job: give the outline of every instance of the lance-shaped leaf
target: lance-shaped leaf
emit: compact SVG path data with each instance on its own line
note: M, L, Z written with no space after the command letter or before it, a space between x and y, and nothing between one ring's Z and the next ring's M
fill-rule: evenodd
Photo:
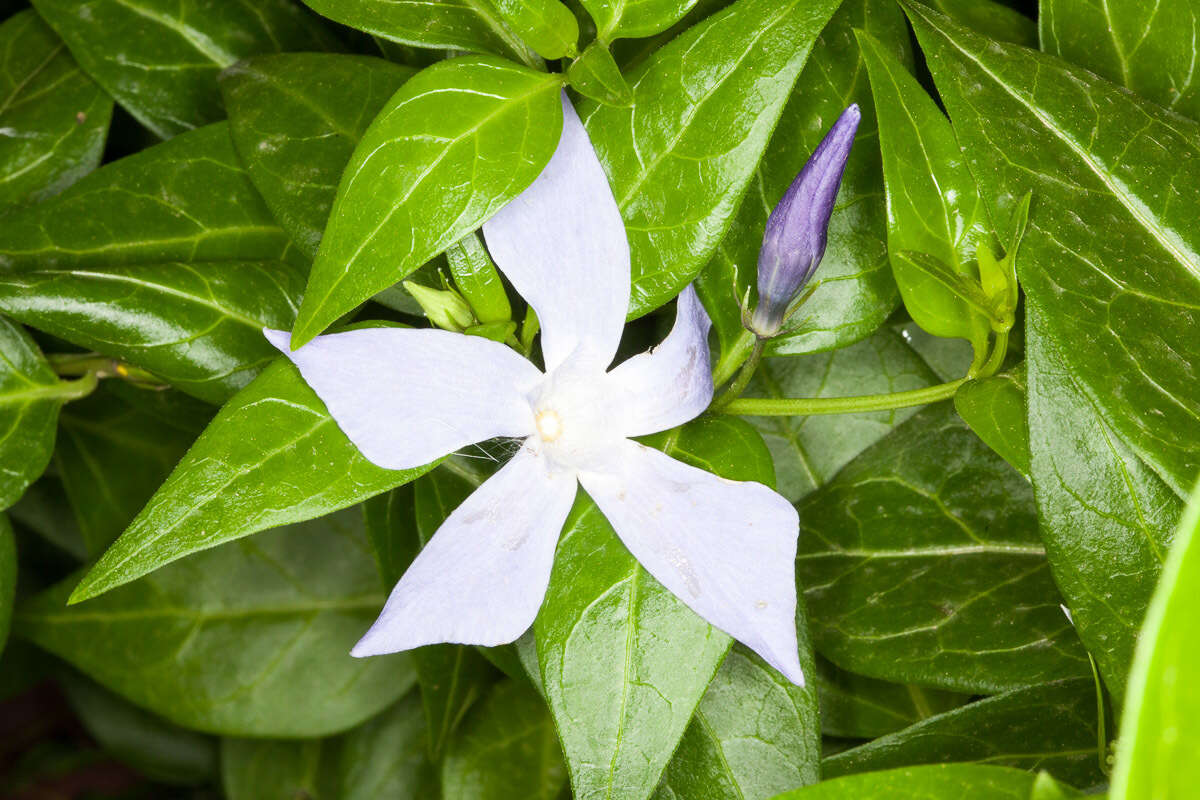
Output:
M1027 305L1028 413L1033 484L1039 511L1040 526L1054 576L1073 615L1074 622L1117 704L1121 702L1139 631L1183 505L1157 475L1139 459L1104 420L1098 408L1066 366L1064 356L1045 331L1047 312L1031 300Z
M194 552L273 527L312 519L354 504L414 479L429 467L403 471L384 470L369 463L339 429L320 400L291 364L281 361L273 365L227 403L135 520L85 577L72 595L73 602L93 597Z
M85 395L95 387L95 381L64 382L60 380L30 336L19 326L0 316L0 511L17 502L27 487L45 471L53 450L59 411L64 402Z
M52 199L8 215L0 229L0 270L110 267L118 265L175 261L244 260L295 260L294 247L274 219L251 182L231 142L227 123L219 123L177 138L107 165Z
M815 683L802 688L792 684L739 643L732 648L705 693L667 769L655 800L765 800L787 789L816 783L819 777L820 727ZM811 647L808 642L803 612L797 615L802 659L806 675L814 674Z
M969 28L992 39L1034 47L1038 47L1038 26L1034 21L1019 11L995 0L921 0L927 5L938 10ZM1041 15L1045 15L1046 1L1039 5Z
M305 279L303 270L286 262L213 261L193 263L138 264L126 266L68 267L0 273L0 312L75 344L126 361L151 372L177 388L210 403L222 403L251 381L278 353L262 336L262 328L285 326L294 320Z
M342 731L380 712L411 687L415 676L405 656L358 660L347 652L385 600L356 509L210 550L84 605L65 605L75 580L67 579L24 604L16 619L20 634L67 661L113 691L183 726L226 735L313 737Z
M1026 295L1046 310L1044 330L1066 360L1065 364L1114 430L1182 496L1200 469L1200 396L1195 391L1200 350L1194 331L1200 323L1200 233L1194 223L1200 204L1191 188L1200 182L1200 127L1076 67L1027 49L986 40L918 4L906 4L971 167L995 221L1008 221L1026 193L1032 191L1033 206L1017 266Z
M633 102L633 92L607 46L603 42L597 41L589 45L579 57L573 61L567 72L571 87L587 98L609 105L628 106Z
M111 98L81 70L58 37L32 9L17 13L0 25L0 127L7 132L0 140L0 206L35 201L56 193L98 166L104 147L113 105Z
M964 384L955 394L954 401L956 410L978 436L1020 473L1028 478L1031 474L1029 432L1026 402L1026 369L1023 363L1004 373Z
M421 48L432 48L496 54L529 64L536 63L537 56L504 22L489 0L304 0L305 4L317 12L340 23L388 41Z
M581 4L585 7L596 24L598 40L608 42L618 38L640 38L649 37L665 30L684 17L691 8L697 4L697 0L620 0L581 0Z
M623 545L595 504L582 493L563 529L547 594L534 626L538 658L548 703L557 723L575 795L580 798L619 797L637 800L650 796L731 642L728 636L702 620L644 570ZM756 433L746 423L728 417L692 423L665 436L665 453L717 472L730 479L773 483L770 455Z
M548 59L558 59L565 56L574 58L578 53L579 25L574 13L558 0L483 0L491 3L500 17L505 22L542 57Z
M912 62L909 34L901 11L889 0L845 0L818 40L757 169L735 219L697 283L714 324L723 354L729 352L743 331L738 301L754 281L756 263L768 216L836 118L852 102L859 104L862 116L828 232L828 244L822 264L810 285L814 292L794 320L800 327L771 341L771 353L798 354L836 348L861 340L875 331L899 301L887 259L885 203L879 188L883 180L874 109L854 29L866 29L886 44L892 54L906 64ZM730 287L737 278L737 295Z
M887 194L888 246L893 272L906 306L915 322L937 337L969 339L979 353L987 346L988 320L962 296L970 293L940 280L904 254L911 250L949 268L953 277L969 284L979 282L974 252L981 236L987 235L985 211L975 180L964 162L951 124L905 66L892 56L882 43L865 33L858 35L871 83L878 118Z
M891 733L967 703L972 695L886 682L859 675L840 669L826 659L818 657L816 661L816 673L820 702L822 735L855 739L871 739Z
M967 764L941 764L897 769L842 777L810 787L778 795L774 800L928 800L932 798L978 798L982 800L1028 800L1035 780L1031 773L1013 768Z
M1042 0L1039 6L1038 24L1043 50L1080 65L1143 96L1194 119L1200 116L1200 85L1196 71L1196 41L1200 34L1200 9L1190 0L1159 0L1151 4L1139 0Z
M232 0L215 5L209 0L38 0L34 5L40 15L57 31L85 71L145 126L164 139L225 117L216 81L217 73L245 56L285 50L322 50L338 47L337 42L315 19L288 0Z
M0 512L0 653L3 652L8 636L10 625L17 578L17 562L12 528L7 516Z
M841 0L741 0L683 33L628 76L635 100L631 108L581 103L580 114L608 176L627 228L632 258L631 317L646 313L678 294L708 260L731 221L812 46Z
M1165 567L1143 625L1130 678L1128 695L1121 726L1111 797L1115 800L1130 800L1147 797L1185 797L1193 791L1200 776L1200 764L1194 756L1200 749L1200 688L1190 676L1200 656L1200 596L1195 589L1200 581L1200 491L1195 491L1181 521Z
M440 62L413 77L395 94L363 135L342 178L327 229L314 264L292 340L292 347L301 346L346 312L401 279L476 228L534 181L553 153L561 131L560 77L481 55Z
M1069 784L1086 787L1101 785L1106 779L1099 766L1095 682L1089 677L1051 683L994 696L921 721L912 726L822 760L821 768L824 779L913 765L955 762L977 762L1033 770L1044 770Z
M314 257L329 216L340 177L364 131L391 96L414 70L372 57L335 54L297 53L262 56L239 62L221 74L220 85L229 115L232 138L249 176L282 227L307 256Z
M819 651L843 668L872 677L969 692L995 692L1090 673L1086 654L1062 609L1037 532L1035 503L1028 483L968 430L948 402L925 409L853 460L832 481L800 503L801 533L796 576L809 604L814 641Z

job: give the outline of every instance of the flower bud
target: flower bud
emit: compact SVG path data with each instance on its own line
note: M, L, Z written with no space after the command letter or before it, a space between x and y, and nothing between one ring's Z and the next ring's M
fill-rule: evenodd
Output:
M404 281L403 286L416 301L432 324L443 329L460 333L477 322L468 304L457 292L430 288L411 281Z
M842 113L772 212L766 224L758 261L758 303L749 327L763 339L777 334L782 326L792 301L811 277L825 253L828 226L845 167L861 116L856 103Z

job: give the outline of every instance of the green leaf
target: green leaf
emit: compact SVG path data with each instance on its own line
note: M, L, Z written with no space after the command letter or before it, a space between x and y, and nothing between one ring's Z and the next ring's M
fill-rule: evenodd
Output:
M161 419L126 402L106 388L84 400L70 406L61 414L61 427L55 454L55 465L62 480L90 557L99 556L129 524L168 475L195 439L197 432L183 421ZM202 429L206 416L199 416Z
M576 797L646 798L653 792L696 707L730 645L730 637L706 623L653 578L630 555L596 505L582 492L564 527L544 603L534 625L541 673L551 711L556 719ZM723 416L716 419L703 418L666 435L663 452L706 469L715 469L725 478L774 484L770 456L760 437L745 422Z
M446 261L456 287L469 303L474 316L483 324L506 324L512 319L512 308L499 272L478 234L473 232L449 248L446 253Z
M632 253L632 292L630 316L640 316L670 300L700 271L729 227L809 51L841 0L742 0L699 23L662 48L629 76L635 104L625 108L587 102L580 105L580 114L609 178L626 226Z
M970 798L974 800L1028 800L1035 778L1027 772L1010 768L967 764L945 764L906 768L842 777L815 786L778 795L774 800L938 800L953 798Z
M845 0L814 46L813 54L789 99L734 222L699 279L697 286L713 320L722 354L728 353L743 331L740 312L731 287L736 279L738 300L754 284L757 258L767 217L838 116L853 101L860 105L863 116L831 221L826 254L810 285L815 290L795 319L802 324L796 332L775 337L768 352L779 354L799 354L842 347L871 335L894 309L898 296L887 260L885 200L880 190L883 177L873 107L861 55L852 30L864 27L888 45L896 57L911 63L910 37L902 15L891 0Z
M219 123L179 137L103 167L59 195L36 206L9 214L0 228L0 272L34 269L88 268L177 261L266 260L297 260L290 242L259 196L233 148L227 123Z
M1181 114L1194 118L1200 117L1200 86L1195 80L1196 37L1200 34L1200 17L1192 0L1160 0L1150 4L1137 0L1041 0L1039 11L1039 28L1043 50L1085 67L1103 77L1126 86L1139 94Z
M357 510L350 510L203 552L83 605L65 605L76 579L69 578L24 604L17 616L18 632L129 700L186 727L224 735L310 737L342 731L381 711L411 687L415 676L406 656L353 659L349 648L376 617L384 601Z
M974 179L964 162L952 125L904 65L891 55L882 43L864 32L858 38L868 72L878 117L887 195L888 221L888 246L893 273L906 307L916 323L937 337L969 339L979 352L986 348L989 329L988 320L962 297L966 293L940 280L903 255L906 250L932 257L935 263L948 265L954 279L978 284L975 250L979 238L987 234L985 211Z
M336 786L333 782L326 761L327 751L331 746L328 740L295 740L227 739L221 742L222 789L228 800L321 800L335 797Z
M567 73L571 87L585 97L603 104L625 107L632 104L634 99L632 89L624 78L609 49L603 42L597 41L587 47L584 51L570 66Z
M131 704L77 673L65 670L60 677L60 683L72 708L91 736L111 755L145 775L157 781L172 784L199 784L215 777L217 769L217 742L212 738L174 725Z
M1051 683L994 696L924 720L912 726L821 761L822 776L828 779L850 774L878 771L912 765L957 762L978 762L1029 770L1046 770L1059 779L1078 786L1095 786L1105 783L1098 754L1095 684L1090 677Z
M1120 733L1111 796L1114 800L1154 797L1186 797L1200 781L1200 764L1194 756L1200 749L1200 689L1191 676L1200 657L1200 596L1195 589L1200 582L1200 490L1195 491L1181 521L1139 637Z
M60 381L33 340L20 326L0 317L0 510L7 508L17 501L29 485L41 475L50 460L54 446L56 426L61 405L68 400L84 395L94 387L94 380L69 383Z
M816 783L819 778L820 730L816 690L811 682L807 688L796 687L741 644L733 646L704 695L668 767L655 798L661 800L764 800L786 789ZM806 676L814 673L811 647L806 639L806 624L799 624L801 654Z
M490 0L303 0L307 6L330 19L389 41L422 48L434 48L496 54L534 65L538 58L503 21Z
M1037 531L1034 501L1029 484L980 441L957 416L948 402L925 409L854 459L831 481L799 504L801 524L797 576L808 601L817 650L844 668L871 677L961 691L990 693L1090 673L1087 656L1063 611Z
M818 657L816 661L816 679L820 698L821 730L824 735L849 738L875 738L904 728L964 704L970 699L970 695L886 682L844 671L825 659Z
M1038 772L1030 796L1030 800L1071 800L1085 796L1084 793L1073 788L1057 782L1048 772Z
M1067 366L1062 353L1045 331L1047 313L1032 299L1026 305L1029 419L1032 478L1038 505L1041 530L1054 576L1071 611L1077 628L1117 705L1121 704L1138 634L1183 505L1178 498L1120 439Z
M249 55L286 50L323 50L337 47L337 41L314 19L288 0L236 0L215 5L209 0L36 0L34 5L40 15L57 31L85 71L146 127L164 139L225 117L215 78L220 70Z
M1019 472L1027 478L1031 476L1029 430L1026 405L1026 369L1023 362L1007 372L979 380L970 381L959 388L954 397L955 409L979 437Z
M1200 320L1200 231L1194 224L1199 206L1191 187L1200 182L1200 125L1183 120L1088 72L1041 53L981 38L925 8L905 1L929 63L994 221L1008 220L1027 192L1035 200L1017 266L1027 298L1048 310L1044 328L1066 359L1065 365L1099 407L1106 422L1182 497L1200 469L1200 402L1192 365L1200 360L1195 332Z
M405 471L386 470L369 463L339 429L321 401L290 363L280 359L227 403L131 525L85 577L71 597L73 603L98 595L185 556L272 527L308 520L354 504L405 483L426 472L429 466Z
M566 775L553 723L542 700L535 691L523 682L506 681L495 688L485 701L476 708L459 733L451 742L442 767L443 797L465 800L510 800L514 798L533 800L554 800L565 786Z
M824 353L797 357L764 359L746 396L769 397L833 397L901 391L926 387L938 382L935 375L897 333L883 329L869 339L849 347ZM827 481L852 458L915 413L917 409L901 409L890 411L834 416L766 417L747 418L763 437L772 453L780 493L795 502Z
M0 141L0 206L36 201L56 193L94 169L100 163L113 107L112 99L82 72L55 33L30 9L11 16L0 27L0 97L4 98L0 111L0 125L7 133Z
M0 653L4 652L4 646L8 638L17 581L17 560L12 527L6 515L0 513Z
M542 57L551 60L565 57L574 57L578 53L579 27L575 14L558 0L487 0L495 9L500 18L506 23Z
M1033 20L1016 10L993 0L919 0L981 34L995 40L1013 43L1034 48L1038 46L1038 26ZM1039 6L1041 15L1045 14L1046 3L1054 0L1042 0Z
M561 132L560 76L530 70L500 59L480 56L441 61L406 82L366 130L343 175L293 334L292 347L300 347L349 310L403 278L473 230L533 182L553 154Z
M321 53L294 53L263 56L240 62L221 73L220 86L229 115L232 138L253 183L284 230L309 258L314 258L334 200L337 184L362 134L386 102L413 73L412 69L372 57Z
M58 550L70 557L76 563L82 563L88 559L87 548L60 478L56 476L46 474L32 484L18 502L7 511L11 520L50 543Z
M213 261L56 268L0 274L0 311L30 326L145 369L179 389L208 402L224 403L279 355L262 334L263 327L286 329L295 317L305 278L303 270L286 262Z
M603 0L579 0L596 23L598 40L607 43L619 38L646 38L665 30L684 17L691 8L697 4L698 0Z

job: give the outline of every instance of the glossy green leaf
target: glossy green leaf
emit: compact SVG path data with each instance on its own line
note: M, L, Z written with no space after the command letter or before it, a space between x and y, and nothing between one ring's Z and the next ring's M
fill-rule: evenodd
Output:
M816 689L812 682L805 688L796 687L741 644L734 645L707 689L666 771L654 800L765 800L787 789L812 784L819 780L820 728ZM802 612L797 627L802 636L800 650L806 675L815 673Z
M652 36L672 26L697 4L698 0L580 0L595 22L597 29L597 38L604 43L620 38L642 38Z
M12 528L7 516L0 512L0 654L3 650L8 637L17 580L17 559Z
M56 426L61 406L65 401L87 393L89 386L85 383L61 382L33 340L20 326L0 317L0 510L7 508L18 500L30 484L42 474L50 460L54 446Z
M131 704L77 673L64 671L60 683L71 706L88 732L108 753L156 781L173 784L196 784L205 782L215 776L217 769L217 741L208 736L176 726Z
M287 328L294 319L305 278L303 270L286 262L215 261L192 263L137 264L126 266L67 267L0 274L0 312L80 346L120 359L149 371L168 384L211 403L223 403L251 380L279 354L262 335L263 328Z
M103 151L113 105L111 98L81 70L55 33L30 9L9 17L0 27L0 126L7 132L0 140L0 206L40 200L65 188L98 166Z
M578 53L579 26L575 15L559 0L485 0L490 2L501 19L510 27L542 57L548 59L558 59L565 56L573 57Z
M515 798L534 800L554 800L565 786L566 774L553 723L543 701L535 691L523 682L507 681L497 686L472 713L461 730L450 743L441 770L443 797L465 800L508 800Z
M414 70L372 57L318 53L299 53L262 56L237 63L221 74L220 87L228 110L233 141L254 185L291 239L311 258L315 256L334 201L337 185L360 137L385 103L412 74Z
M729 227L810 49L841 0L741 0L684 32L629 75L635 105L625 108L588 102L580 105L581 116L608 176L627 228L632 255L631 317L643 314L670 300L700 271Z
M956 410L978 436L1020 473L1028 478L1031 474L1029 432L1026 403L1026 369L1023 363L1011 370L994 376L965 383L955 394L954 401Z
M234 149L226 123L219 123L177 138L105 166L57 196L38 205L8 215L0 229L0 270L87 268L178 261L261 260L295 260L294 247L274 219L251 182Z
M1120 704L1142 621L1161 570L1183 503L1130 449L1103 418L1098 407L1066 367L1062 353L1045 332L1045 312L1036 302L1027 303L1028 412L1033 480L1041 528L1052 570L1078 629L1116 703Z
M411 687L415 677L406 655L353 659L348 651L377 615L384 601L357 510L349 510L206 551L83 605L65 605L76 580L71 577L23 605L17 619L20 633L124 697L186 727L228 735L311 737L342 731L381 711Z
M1062 609L1037 532L1035 504L1029 484L971 432L947 402L923 410L849 463L834 479L800 503L801 531L796 575L808 601L815 644L820 652L844 668L871 677L962 691L990 693L1090 673L1086 654Z
M589 45L579 57L570 65L567 74L571 87L585 97L606 105L628 106L633 103L633 91L623 76L608 47L603 42L597 41Z
M1190 0L1159 0L1151 4L1140 0L1041 0L1039 15L1039 29L1043 50L1080 65L1145 97L1192 118L1200 118L1200 88L1195 71L1197 38L1200 34L1200 9Z
M912 726L822 760L821 769L826 779L911 765L959 762L976 762L1031 770L1044 770L1073 785L1089 787L1103 784L1106 779L1099 766L1095 685L1090 676L1021 689L981 700L924 720Z
M831 352L797 357L764 359L746 396L771 397L832 397L901 391L926 387L938 383L935 375L897 333L885 329L863 342ZM891 411L835 416L757 417L747 418L762 435L773 455L779 492L794 502L823 484L856 455L915 413L917 409L899 409Z
M912 59L907 28L900 10L890 0L845 0L818 40L750 184L749 190L734 222L698 281L698 288L714 322L722 353L727 353L742 332L741 316L731 287L736 279L738 299L755 283L757 258L768 215L838 116L851 102L859 103L863 116L831 221L826 254L810 285L814 291L794 320L801 325L797 331L775 338L770 353L797 354L837 348L860 340L874 332L894 308L899 298L887 259L885 203L881 188L883 178L873 104L861 55L852 31L865 28L890 47L892 54L906 63Z
M919 0L927 5L955 19L965 26L992 39L1032 47L1038 47L1038 26L1034 21L1015 9L994 0ZM1042 0L1039 6L1040 14L1044 15L1047 0Z
M545 600L534 626L538 659L549 705L556 719L576 798L646 798L653 792L696 707L730 645L730 638L701 619L655 580L630 555L596 505L582 492L564 527ZM725 478L773 483L770 455L760 437L743 421L726 417L696 421L665 436L664 451L675 458L717 471Z
M1184 798L1193 793L1200 776L1200 763L1195 756L1200 750L1200 688L1192 678L1200 653L1200 596L1195 589L1200 582L1200 489L1194 492L1177 531L1169 555L1143 624L1129 681L1129 689L1120 731L1111 797L1115 800L1132 800L1143 798Z
M423 48L434 48L496 54L532 65L538 58L504 22L490 0L303 0L310 8L331 19L388 41Z
M1030 50L984 39L921 6L905 2L993 220L1006 221L1027 192L1032 192L1033 206L1017 266L1026 296L1046 309L1045 328L1088 396L1097 403L1106 422L1182 496L1200 469L1200 403L1193 364L1200 363L1200 349L1193 333L1200 321L1200 236L1194 222L1199 209L1192 187L1200 181L1200 125L1179 118L1086 71Z
M816 661L816 680L820 699L821 727L823 735L850 738L875 738L910 726L923 720L962 705L970 699L971 695L886 682L845 671L819 656Z
M145 126L164 139L225 117L216 83L217 73L245 56L285 50L322 50L337 46L336 40L315 19L288 0L37 0L34 5L40 15L57 31L85 71Z
M512 308L499 272L478 234L472 233L450 247L446 253L446 261L455 286L468 302L475 317L482 323L507 323L512 317Z
M189 554L269 528L312 519L346 507L410 481L429 467L405 471L384 470L368 462L342 433L322 403L290 363L279 360L232 399L224 407L127 530L89 572L71 597L74 602L96 596Z
M162 483L195 439L198 432L184 420L175 421L159 418L126 402L105 387L94 395L63 410L55 457L55 465L77 519L89 556L97 557L120 535ZM199 419L201 429L206 419L202 415Z
M974 800L1028 800L1035 777L1026 771L1003 767L962 764L946 764L905 768L843 777L803 789L778 795L774 800L949 800L953 798L970 798Z
M919 264L903 255L906 250L930 256L970 282L979 280L974 250L981 237L987 234L985 211L974 179L963 159L952 127L937 105L905 67L880 42L864 32L859 38L875 101L887 191L888 247L892 269L908 312L919 325L937 337L970 339L978 352L986 348L989 329L988 320L963 299L962 294L920 268Z
M561 131L560 77L481 55L440 62L411 78L392 98L363 135L342 178L327 229L314 265L293 336L293 346L302 345L346 312L407 275L476 228L534 180L553 154Z
M222 788L228 800L321 800L335 797L336 786L323 758L332 745L326 740L295 740L223 739L221 745Z

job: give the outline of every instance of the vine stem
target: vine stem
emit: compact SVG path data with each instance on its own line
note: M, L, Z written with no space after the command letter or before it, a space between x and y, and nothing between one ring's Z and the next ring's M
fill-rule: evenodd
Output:
M762 358L766 343L766 339L756 338L752 348L736 377L726 390L710 405L710 410L714 412L721 412L730 405L736 402L748 385Z
M758 416L797 416L828 415L888 410L928 404L952 397L960 386L969 380L965 377L954 381L911 391L885 394L829 398L741 398L733 400L718 409L721 413Z

